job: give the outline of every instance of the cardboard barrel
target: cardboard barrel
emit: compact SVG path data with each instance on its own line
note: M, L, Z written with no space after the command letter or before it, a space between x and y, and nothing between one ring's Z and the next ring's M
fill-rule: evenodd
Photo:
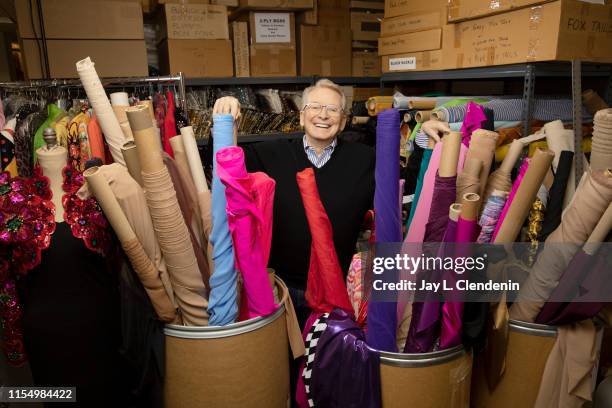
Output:
M286 408L289 395L289 352L284 301L288 293L284 291L280 295L281 300L279 309L273 314L223 326L211 326L201 327L170 325L165 326L166 370L164 386L164 400L166 408L201 407L247 408L252 407Z
M415 408L468 408L470 398L470 385L472 365L472 357L461 345L450 349L428 353L398 353L380 352L382 407L387 408L404 408L408 406Z
M499 383L491 393L489 389L486 377L484 355L475 356L472 384L472 408L478 408L492 407L503 408L530 407L534 406L538 393L541 380L548 357L555 343L557 334L556 327L510 320L505 371Z

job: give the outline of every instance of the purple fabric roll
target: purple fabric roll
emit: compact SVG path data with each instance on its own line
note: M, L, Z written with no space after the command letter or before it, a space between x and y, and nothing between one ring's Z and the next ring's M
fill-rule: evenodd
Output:
M609 272L611 266L606 264L605 256L600 255L590 255L581 250L573 258L561 277L559 283L549 298L556 300L565 299L572 299L572 302L546 302L536 319L536 323L556 325L567 324L594 317L606 304L598 301L603 298L605 289L610 288L611 279Z
M443 304L442 309L442 322L440 332L440 350L454 347L461 343L462 329L462 323L464 304L463 302L456 302L450 301ZM456 243L466 243L475 242L479 233L479 227L475 220L469 221L460 217L457 223ZM456 273L450 272L445 275L448 287L455 287L457 281L459 277ZM472 255L468 251L467 247L459 246L455 250L455 257L467 257Z
M408 335L404 349L404 353L422 353L430 351L439 332L439 324L441 316L441 305L439 297L436 293L429 292L425 302L415 302L412 307L412 317ZM448 219L447 227L443 238L443 242L455 242L457 231L457 222ZM437 282L441 281L442 271L432 271L431 281ZM442 244L438 250L438 256L442 257L447 256L448 249Z
M315 407L338 408L352 407L377 408L381 407L380 361L379 354L367 346L363 332L345 311L336 308L329 316L327 322L327 327L317 342L317 347L310 385L311 394Z
M402 242L401 220L398 208L399 184L399 152L400 130L399 111L395 109L389 109L379 113L378 118L376 136L376 163L375 174L376 186L374 199L376 234L376 243ZM380 302L369 300L368 309L367 324L368 328L367 335L368 344L378 350L393 352L397 351L396 344L396 335L397 323L396 302Z
M436 174L432 201L427 226L426 224L424 242L442 242L449 222L449 207L455 202L456 194L456 176L448 177L442 177Z

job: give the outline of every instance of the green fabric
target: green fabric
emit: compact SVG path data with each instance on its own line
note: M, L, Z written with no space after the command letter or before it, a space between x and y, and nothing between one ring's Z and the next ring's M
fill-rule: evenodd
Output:
M34 137L33 144L33 155L34 163L37 163L37 156L36 151L45 145L43 136L43 132L45 128L50 127L51 123L62 113L65 112L55 104L49 104L47 107L48 115L47 119L43 123L37 130Z
M406 223L406 233L408 232L410 224L415 212L419 198L423 185L423 179L428 166L432 155L433 149L428 148L424 150L421 162L415 190L411 207L409 216Z

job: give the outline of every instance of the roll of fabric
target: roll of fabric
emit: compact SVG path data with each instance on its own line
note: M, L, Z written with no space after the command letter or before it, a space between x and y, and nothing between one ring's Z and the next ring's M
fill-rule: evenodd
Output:
M366 106L368 110L368 114L371 116L377 116L381 112L385 110L393 108L393 96L376 96L368 99Z
M122 130L104 90L102 84L94 67L94 63L88 57L76 63L77 71L88 98L95 111L112 156L114 161L120 164L125 165L121 152L121 148L126 141Z
M561 151L559 160L553 183L549 192L549 196L548 205L544 214L544 218L542 222L542 229L538 240L545 241L548 236L557 228L561 221L561 216L563 208L563 199L566 187L572 180L569 178L573 163L574 152L570 151Z
M218 175L218 164L216 158L217 152L226 147L233 146L234 142L233 131L233 117L228 114L215 114L213 118L213 152L215 159L213 163L212 203L211 211L212 215L212 230L210 236L210 241L213 247L212 257L214 265L214 271L210 280L211 291L209 301L210 324L222 326L234 322L238 314L237 303L237 272L235 266L235 254L227 219L225 189Z
M591 115L595 115L597 111L602 110L608 108L608 106L604 100L592 89L589 89L582 92L582 102Z
M374 200L376 235L376 243L402 242L401 221L398 211L399 181L399 111L391 109L378 114L375 179L377 179ZM390 351L397 351L395 342L397 322L396 302L381 302L369 301L367 321L368 329L368 344L377 350Z
M106 164L107 162L106 157L106 153L104 145L104 140L97 117L95 113L93 113L88 123L87 132L92 157L96 157L102 160Z
M509 150L499 168L492 173L487 180L487 186L486 186L483 198L484 202L487 202L489 197L494 190L503 191L509 193L512 188L511 172L514 167L524 148L523 143L518 140L514 140L510 146Z
M462 123L461 131L463 138L463 143L467 146L469 146L472 133L476 130L481 128L483 123L487 121L487 118L484 111L484 108L480 105L473 102L468 102L466 105L466 113L464 119Z
M429 110L421 110L417 112L415 118L416 122L421 123L422 123L430 119L431 117L431 113L433 113Z
M172 92L168 90L166 93L167 108L166 113L164 117L164 121L163 125L164 129L164 134L163 145L164 149L170 156L174 158L174 154L171 147L169 139L177 135L177 132L175 120L175 107L174 96Z
M248 312L246 318L271 315L278 307L274 302L274 297L266 269L270 251L272 231L272 214L274 195L275 181L263 173L248 174L246 168L243 149L236 147L228 147L218 151L216 155L218 176L225 186L225 192L227 203L226 209L229 227L236 256L236 267L241 273L247 304L242 304L240 308L246 308Z
M478 194L482 197L486 186L494 156L498 135L494 132L482 129L478 129L473 132L467 154L466 159L474 158L482 161L483 165L479 173L480 185Z
M456 186L456 195L455 202L460 202L463 196L468 193L474 193L478 194L480 191L480 173L482 169L483 163L480 159L473 157L466 159L463 169L457 177Z
M207 302L205 287L197 263L186 225L182 217L173 185L167 170L164 166L157 138L157 132L153 129L149 114L145 107L135 107L129 109L127 113L130 126L133 131L142 170L143 183L146 191L145 195L158 241L165 260L175 294L175 298L185 325L196 326L203 326L208 324Z
M486 244L491 242L494 230L498 222L508 196L508 192L497 190L493 190L483 209L479 222L481 229L476 241L478 244Z
M141 186L143 185L141 173L141 169L137 151L136 149L136 145L133 140L132 141L126 142L122 148L122 154L126 162L126 166L130 174L135 181Z
M508 197L499 217L497 224L492 236L492 241L495 242L495 239L501 226L504 221L510 206L511 205L525 175L529 166L530 158L524 158L516 178L510 191Z
M423 150L423 156L420 165L417 181L416 188L414 194L409 216L406 223L406 231L408 231L419 201L421 190L422 192L424 177L428 167L433 151L430 147Z
M540 254L527 279L521 287L517 299L510 310L510 317L516 319L528 322L533 322L540 311L545 301L549 298L561 275L582 244L585 242L604 213L612 200L612 172L595 171L587 173L585 181L580 186L573 200L566 210L559 226L546 240L547 245Z
M593 133L591 150L590 165L591 169L596 170L603 170L612 167L612 109L599 110L595 115L594 124L595 125Z
M573 130L565 129L561 121L554 121L545 124L543 128L544 132L546 135L546 146L555 153L555 158L553 159L552 168L555 173L556 171L562 151L569 151L574 152L574 134ZM575 166L573 161L570 168L569 180L573 181L571 182L566 183L566 188L562 199L563 207L567 206L575 192L575 183L573 182L576 179L575 174ZM534 144L530 145L530 149L532 148Z
M445 234L448 224L448 209L451 204L455 202L456 190L456 176L446 177L442 177L438 174L436 174L431 206L428 220L425 231L424 242L441 242Z
M518 187L513 199L509 201L507 212L505 216L500 222L501 226L494 234L494 242L499 243L511 242L515 240L536 196L540 186L552 162L554 154L548 150L538 150L534 156L530 161L524 176L523 180Z

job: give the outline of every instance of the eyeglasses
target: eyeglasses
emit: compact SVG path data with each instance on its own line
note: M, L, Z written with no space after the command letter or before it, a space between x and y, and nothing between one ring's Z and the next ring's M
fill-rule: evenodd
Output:
M309 103L304 106L303 110L312 113L313 115L317 115L321 113L324 107L326 112L329 116L335 117L340 116L343 112L341 108L335 105L324 105L314 102L316 103Z

